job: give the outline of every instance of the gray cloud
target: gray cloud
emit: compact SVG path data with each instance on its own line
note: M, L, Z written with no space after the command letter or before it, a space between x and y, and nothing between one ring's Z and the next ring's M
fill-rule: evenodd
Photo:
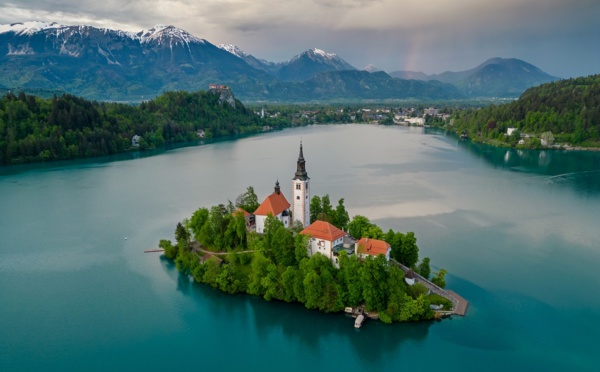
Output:
M370 62L388 71L408 68L432 73L470 68L494 56L521 58L552 74L566 77L600 72L600 50L597 39L600 34L600 2L596 0L433 0L297 0L133 0L128 2L112 0L95 1L65 0L0 0L0 24L31 20L46 20L69 24L83 24L136 31L161 23L173 24L214 43L233 43L258 57L278 61L286 59L308 48L317 47L336 53L358 68Z

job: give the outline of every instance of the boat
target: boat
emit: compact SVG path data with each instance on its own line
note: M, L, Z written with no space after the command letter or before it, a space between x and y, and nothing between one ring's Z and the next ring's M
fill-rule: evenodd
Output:
M354 325L355 328L359 328L361 327L363 322L364 322L365 318L363 314L359 314L356 318Z

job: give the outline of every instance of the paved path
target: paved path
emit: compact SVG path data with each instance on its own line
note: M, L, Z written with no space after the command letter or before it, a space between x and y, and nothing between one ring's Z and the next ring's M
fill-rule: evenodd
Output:
M468 305L468 301L461 297L461 296L450 290L446 290L438 286L427 279L423 277L419 274L415 272L415 276L417 277L417 281L423 284L433 293L435 293L451 301L453 305L453 314L464 316L466 312ZM399 267L406 273L410 269L393 259L389 262L391 262Z
M207 253L213 255L225 255L231 253L250 253L255 252L255 250L235 251L218 251L216 252L203 249L199 242L195 241L193 241L190 245L192 249L192 251L197 252Z

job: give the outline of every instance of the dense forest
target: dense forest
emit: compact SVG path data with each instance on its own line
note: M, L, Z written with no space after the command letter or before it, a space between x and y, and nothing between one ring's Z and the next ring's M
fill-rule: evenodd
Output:
M515 146L523 139L521 144L527 147L537 148L542 144L540 138L545 132L550 140L547 146L551 145L552 140L563 143L568 143L573 146L596 147L600 145L600 75L563 80L538 86L525 91L518 100L504 105L493 105L479 109L460 110L454 114L451 129L458 133L464 133L473 139L488 142ZM510 136L505 135L508 128L517 128Z
M136 106L126 104L90 101L71 95L54 96L49 100L21 93L17 95L9 93L0 99L0 164L12 164L39 161L69 159L107 155L132 150L143 150L157 147L170 143L198 140L198 131L203 130L205 139L259 131L265 126L277 128L287 125L289 121L276 118L262 119L232 97L229 104L221 95L210 91L188 92L169 92ZM140 136L137 146L133 146L132 137Z
M380 319L385 322L431 319L434 315L429 304L441 304L447 309L452 308L450 301L434 294L429 294L427 289L421 282L408 287L404 281L404 272L395 265L390 265L382 254L376 257L368 256L363 262L353 254L349 255L343 249L339 256L339 268L335 267L329 258L319 253L307 257L308 236L298 234L302 226L286 228L280 220L271 216L267 218L264 234L248 232L243 214L235 211L237 207L244 207L251 211L259 205L253 190L250 186L246 192L238 197L235 204L219 205L208 208L199 208L191 217L178 224L175 230L175 244L168 240L161 240L159 246L165 250L165 256L174 261L179 271L186 275L192 275L196 281L229 293L246 293L272 300L303 303L306 308L330 312L342 311L345 306L356 306L364 304L368 311L378 311ZM393 248L390 256L426 277L430 275L430 258L423 258L418 265L418 249L413 232L403 233L390 230L386 233L363 216L356 216L350 221L341 199L334 210L327 195L322 198L316 197L311 200L311 206L319 205L320 209L311 215L311 223L316 218L337 221L339 226L348 230L352 236L385 239ZM432 281L441 287L445 286L445 269L434 274ZM206 251L221 252L222 260Z

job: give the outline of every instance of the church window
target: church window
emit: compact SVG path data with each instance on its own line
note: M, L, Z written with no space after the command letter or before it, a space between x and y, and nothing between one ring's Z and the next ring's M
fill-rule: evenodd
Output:
M296 190L301 190L301 185L302 184L298 183L296 185Z
M297 200L300 200L300 196L297 196Z

